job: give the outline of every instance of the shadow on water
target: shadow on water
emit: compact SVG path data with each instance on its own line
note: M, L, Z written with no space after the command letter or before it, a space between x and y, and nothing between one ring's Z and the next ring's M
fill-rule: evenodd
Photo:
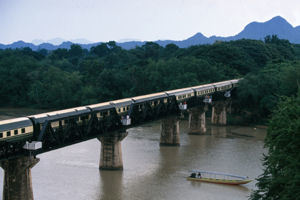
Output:
M98 200L121 200L123 196L123 171L111 171L105 170L99 172L99 176L101 185L99 188L100 188L98 196L99 197Z

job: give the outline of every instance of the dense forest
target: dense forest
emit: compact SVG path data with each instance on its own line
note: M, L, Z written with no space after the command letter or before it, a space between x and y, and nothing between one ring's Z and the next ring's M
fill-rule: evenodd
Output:
M265 171L259 179L258 190L252 194L252 199L294 199L295 195L299 196L299 141L299 98L300 94L296 97L300 84L300 45L291 44L288 40L279 40L277 36L267 36L264 41L246 39L227 42L216 42L211 45L192 46L188 48L180 48L173 44L162 47L155 43L149 42L142 46L127 50L122 49L113 42L103 43L89 50L83 49L78 45L72 45L70 49L59 49L52 51L45 50L33 51L29 48L0 50L0 107L30 107L50 109L57 109L97 103L106 101L156 92L237 78L243 78L239 85L234 102L236 114L243 117L242 121L257 123L269 118L275 109L273 117L269 124L266 146L270 150L264 161ZM278 104L283 96L288 99Z
M250 120L268 116L278 101L279 96L284 95L290 96L297 93L297 81L300 75L300 46L294 45L285 40L279 39L275 36L266 36L265 41L249 40L240 40L228 42L217 42L212 45L202 45L185 48L180 48L173 44L162 47L155 43L149 42L142 46L129 50L124 50L113 42L103 43L89 50L83 49L78 45L72 45L70 49L59 49L52 51L45 50L33 51L29 48L0 50L0 107L30 107L52 109L58 109L102 102L110 100L179 88L243 77L244 79L238 91L238 104L246 112L251 110Z
M264 172L258 179L258 189L252 193L251 198L253 200L285 200L300 199L300 158L299 154L300 146L300 89L296 97L285 97L279 102L278 106L275 110L270 121L267 136L265 140L265 146L269 150L268 154L264 156L264 160L263 164L265 168Z

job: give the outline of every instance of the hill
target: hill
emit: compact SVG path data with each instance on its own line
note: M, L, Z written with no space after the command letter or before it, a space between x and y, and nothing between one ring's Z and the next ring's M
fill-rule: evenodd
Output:
M193 45L206 44L211 44L217 41L227 41L243 39L243 38L248 39L262 40L268 35L277 35L281 39L288 39L291 43L300 44L300 26L294 27L282 17L277 16L266 22L253 22L247 25L241 32L234 36L226 37L215 36L207 37L201 33L197 33L191 37L181 41L167 40L163 40L153 41L162 46L173 43L182 48L185 48ZM45 49L50 50L54 50L60 48L65 48L69 49L74 42L69 41L61 43L60 45L56 45L49 43L43 43L39 45L35 45L31 43L27 43L22 41L18 41L11 44L5 45L0 43L0 49L13 48L11 49L29 47L33 50ZM125 49L131 49L137 46L142 46L147 42L135 41L130 41L128 42L120 42L116 44ZM84 44L80 44L82 48L88 49L101 43L100 41L96 43Z

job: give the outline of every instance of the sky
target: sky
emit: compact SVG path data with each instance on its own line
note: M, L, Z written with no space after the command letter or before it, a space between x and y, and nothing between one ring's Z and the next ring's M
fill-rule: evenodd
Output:
M249 23L254 21L263 22L269 20L274 17L280 15L294 26L300 25L300 0L0 0L0 43L7 44L20 40L31 42L36 39L47 40L54 38L61 38L68 40L83 38L93 42L119 41L121 40L132 39L144 41L152 41L160 39L183 40L199 32L208 37L213 35L222 36L229 36L238 34Z

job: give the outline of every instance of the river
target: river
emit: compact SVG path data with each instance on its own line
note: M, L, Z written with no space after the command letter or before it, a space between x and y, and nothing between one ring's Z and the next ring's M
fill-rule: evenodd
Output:
M160 131L160 122L156 121L142 126L129 129L129 134L122 142L124 171L99 171L100 142L95 139L39 155L40 161L32 170L32 181L35 200L162 200L193 200L197 199L204 200L246 200L255 186L256 181L240 186L231 186L187 181L186 178L189 174L189 170L198 169L228 173L256 178L262 173L261 155L266 152L263 148L263 140L267 130L263 129L250 127L228 126L224 127L208 125L207 135L187 135L187 121L180 121L180 147L159 147ZM3 181L3 170L0 170L0 191L2 195Z

